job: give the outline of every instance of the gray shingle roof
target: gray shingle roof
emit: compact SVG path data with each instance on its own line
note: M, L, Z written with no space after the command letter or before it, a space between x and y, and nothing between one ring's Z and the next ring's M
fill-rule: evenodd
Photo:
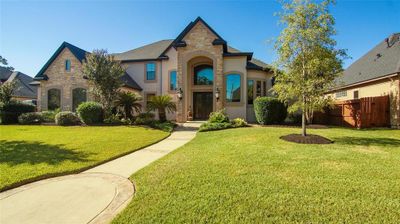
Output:
M37 98L37 86L33 86L29 84L33 81L33 78L21 72L16 71L12 73L7 81L8 82L15 81L16 83L16 87L15 87L13 92L13 96L22 97Z
M147 60L157 60L162 54L170 45L174 40L172 39L166 39L168 40L163 40L152 43L132 50L126 52L113 54L115 59L123 61L133 61L138 60L136 61ZM253 57L248 63L247 67L250 69L262 69L262 70L270 68L270 66L260 60ZM227 53L242 53L242 52L232 47L228 46Z
M141 91L142 89L137 83L129 74L125 72L125 73L121 78L121 80L124 84L124 86Z
M389 48L385 39L372 49L352 64L343 72L343 76L338 79L338 87L357 83L365 81L400 72L400 33L396 33L389 37L390 41Z
M12 73L13 72L8 69L4 67L0 66L0 81L4 82L5 81L9 78Z
M163 40L152 43L132 50L120 53L113 54L115 59L123 61L147 60L157 60L159 57L167 47L171 44L173 40L171 39L167 39L169 40Z

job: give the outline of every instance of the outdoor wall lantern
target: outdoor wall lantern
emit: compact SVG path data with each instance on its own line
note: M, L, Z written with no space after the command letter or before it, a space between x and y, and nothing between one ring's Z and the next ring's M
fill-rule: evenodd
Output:
M180 101L183 97L183 92L181 88L179 88L179 90L177 92L177 96Z
M218 101L220 97L220 92L218 87L215 92L215 96L217 101Z

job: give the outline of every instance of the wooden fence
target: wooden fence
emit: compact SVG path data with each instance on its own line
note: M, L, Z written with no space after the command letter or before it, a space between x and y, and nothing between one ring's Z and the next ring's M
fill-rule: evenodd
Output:
M334 125L355 127L358 128L381 127L390 127L390 105L389 96L380 96L378 97L369 97L352 100L344 101L340 101L336 102L333 109L326 110L325 113L317 113L314 117L313 123Z

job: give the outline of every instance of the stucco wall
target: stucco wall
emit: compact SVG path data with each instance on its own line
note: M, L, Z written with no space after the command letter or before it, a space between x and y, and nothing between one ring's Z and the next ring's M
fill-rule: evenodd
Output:
M225 76L232 73L241 75L241 103L231 103L225 102L225 106L227 114L231 119L236 118L241 118L246 120L247 89L247 71L246 69L247 59L244 55L240 57L224 57L223 70L224 68L224 90L226 91L226 83ZM223 97L224 101L226 93L222 93Z
M68 48L65 48L47 69L44 73L50 78L46 81L41 81L41 83L38 92L39 95L38 100L38 110L47 110L47 92L49 89L56 88L61 90L61 110L68 111L72 110L72 90L76 88L83 88L88 89L87 80L83 79L82 70L82 65L80 61L72 54ZM65 71L65 62L68 58L71 62L71 67L70 71Z
M354 99L353 95L354 91L359 91L359 98L389 95L390 99L390 108L391 126L394 127L400 128L400 86L399 76L396 77L390 78L368 83L355 86L336 91L327 95L332 97L334 99L342 101L343 100L350 100ZM347 96L341 97L336 97L336 93L341 91L347 91Z
M162 63L162 93L163 95L168 94L173 98L173 101L177 103L178 101L175 91L170 91L169 88L169 75L171 71L177 71L177 52L174 48L170 48L166 54L169 58L168 60L163 60ZM167 119L170 120L175 120L176 118L176 113L167 113Z

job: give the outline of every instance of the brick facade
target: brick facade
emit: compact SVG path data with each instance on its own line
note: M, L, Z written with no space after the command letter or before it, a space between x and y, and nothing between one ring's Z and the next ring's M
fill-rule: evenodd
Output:
M52 88L60 89L61 93L61 110L68 111L72 111L72 90L76 88L81 88L88 89L88 85L87 80L83 79L82 70L82 64L72 53L68 48L64 48L62 51L44 73L50 78L46 81L42 81L38 90L39 97L38 98L38 104L39 110L47 110L48 106L47 102L48 96L47 94L49 89L54 89ZM65 62L67 59L71 61L71 67L70 71L66 71L65 66Z
M212 42L217 38L202 22L198 22L183 39L186 43L186 46L177 48L177 65L178 87L181 87L184 93L184 96L188 97L188 94L192 94L187 90L187 84L186 80L189 74L187 74L187 63L193 58L201 56L209 58L213 60L214 74L214 84L213 93L218 88L221 93L223 90L223 49L222 45L213 45ZM178 122L185 122L187 118L188 106L188 101L185 99L178 102L177 107L177 115L176 117ZM224 108L223 100L215 101L214 99L214 108L217 110Z

